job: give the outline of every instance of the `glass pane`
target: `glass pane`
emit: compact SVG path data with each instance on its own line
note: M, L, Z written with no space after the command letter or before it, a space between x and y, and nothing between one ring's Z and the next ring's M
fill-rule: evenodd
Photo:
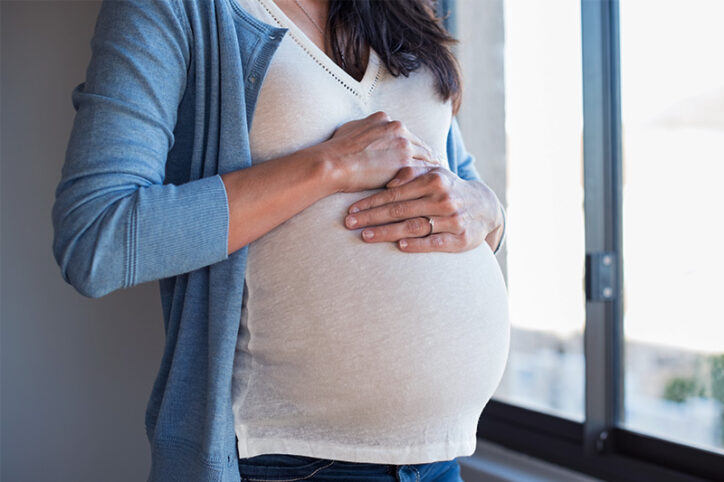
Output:
M475 155L481 176L497 193L506 206L508 228L506 245L498 254L508 287L512 330L510 353L505 373L495 396L499 400L581 421L584 410L584 365L582 337L585 315L584 269L585 251L582 170L582 122L580 1L500 0L458 0L456 22L465 84L460 121L467 148Z
M724 62L720 62L724 36L724 2L717 0L635 0L620 3L623 140L623 224L625 368L625 411L623 424L630 429L713 450L724 450L724 306L722 302L724 259Z

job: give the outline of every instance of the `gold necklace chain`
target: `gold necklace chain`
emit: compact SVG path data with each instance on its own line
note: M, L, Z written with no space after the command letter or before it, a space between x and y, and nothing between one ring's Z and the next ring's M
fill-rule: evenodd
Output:
M325 33L324 31L307 11L299 2L298 0L294 0L295 2L307 17L320 32L322 34L323 38L325 37ZM346 61L343 53L340 52L342 59L343 66L346 68Z
M298 0L294 0L295 2L300 8L307 17L322 34L324 37L324 31L317 23L307 11L299 2Z

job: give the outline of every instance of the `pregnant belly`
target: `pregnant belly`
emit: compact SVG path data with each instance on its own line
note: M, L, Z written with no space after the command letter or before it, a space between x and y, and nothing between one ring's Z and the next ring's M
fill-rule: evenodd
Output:
M340 193L325 197L249 245L247 275L246 355L254 367L248 389L263 393L272 407L282 404L309 419L341 421L354 416L350 423L367 427L388 427L482 411L501 379L509 347L509 331L507 293L497 261L487 243L463 253L403 253L392 243L366 243L360 239L360 229L348 230L342 223L348 205L374 192ZM268 413L278 415L279 410L271 408Z

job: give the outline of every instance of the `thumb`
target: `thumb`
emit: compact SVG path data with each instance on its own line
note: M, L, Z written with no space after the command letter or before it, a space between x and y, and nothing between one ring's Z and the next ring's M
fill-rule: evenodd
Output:
M394 178L389 181L386 185L387 188L399 186L403 185L421 175L426 173L436 167L432 166L407 166L400 169L397 173Z

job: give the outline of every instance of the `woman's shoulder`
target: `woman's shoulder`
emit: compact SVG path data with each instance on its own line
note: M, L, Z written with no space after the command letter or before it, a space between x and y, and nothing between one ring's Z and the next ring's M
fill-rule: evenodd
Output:
M179 13L180 20L187 24L190 34L195 36L197 41L209 41L216 37L232 38L226 37L231 33L235 33L242 49L246 48L245 43L257 42L262 37L277 33L278 28L270 24L263 14L263 6L256 0L172 0ZM249 45L250 50L255 45ZM235 32L228 30L232 28Z

